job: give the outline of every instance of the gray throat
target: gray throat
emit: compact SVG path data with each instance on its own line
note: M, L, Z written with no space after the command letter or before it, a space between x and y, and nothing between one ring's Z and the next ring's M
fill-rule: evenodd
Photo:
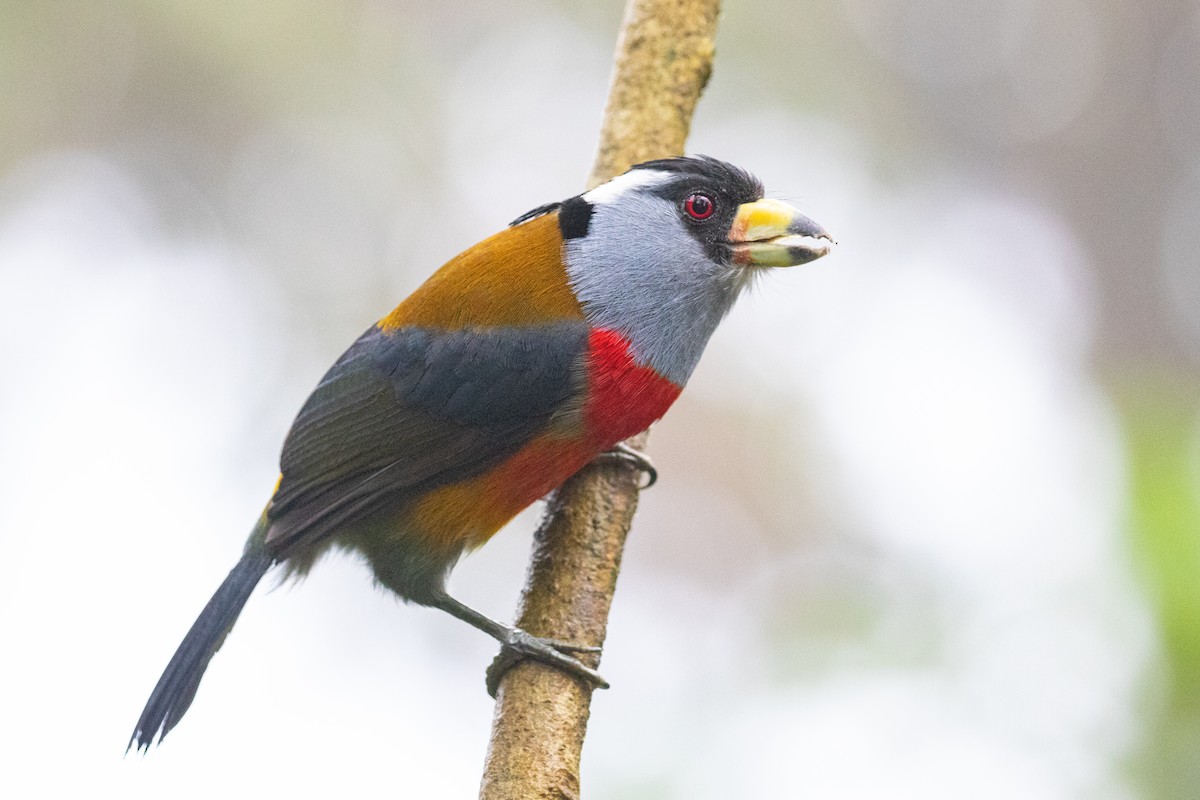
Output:
M596 203L587 235L565 241L568 276L591 324L619 332L631 342L635 358L682 388L691 375L709 339L747 282L745 270L713 261L686 228L669 201L650 194L625 193L617 203Z

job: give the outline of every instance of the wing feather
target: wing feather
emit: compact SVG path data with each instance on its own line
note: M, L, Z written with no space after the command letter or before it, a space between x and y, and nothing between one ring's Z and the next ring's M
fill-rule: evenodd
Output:
M446 331L432 328L409 327L386 331L372 327L328 371L299 413L286 440L281 459L282 480L268 512L273 524L267 539L278 549L325 538L352 517L364 515L426 490L474 477L509 457L550 425L556 414L578 405L585 386L586 323L571 321L560 324Z

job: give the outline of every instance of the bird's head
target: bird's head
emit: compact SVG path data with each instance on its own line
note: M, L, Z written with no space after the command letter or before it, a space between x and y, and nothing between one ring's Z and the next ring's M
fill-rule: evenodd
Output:
M764 198L764 188L758 178L735 166L707 156L662 159L638 164L626 173L583 196L594 203L627 204L646 214L653 205L664 226L673 220L676 228L700 243L709 258L740 273L743 279L754 274L752 268L793 266L809 262L828 253L834 242L821 227L784 202Z
M765 199L762 184L746 171L709 157L680 157L641 163L609 182L557 205L567 276L590 322L624 334L641 359L681 386L687 380L713 330L754 275L764 269L804 264L828 253L834 240L818 225L781 200Z

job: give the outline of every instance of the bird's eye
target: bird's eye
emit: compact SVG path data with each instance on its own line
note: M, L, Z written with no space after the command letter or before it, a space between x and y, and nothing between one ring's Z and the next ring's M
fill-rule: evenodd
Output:
M708 195L696 193L688 196L684 203L684 209L689 216L696 220L705 220L712 216L715 210L715 203Z

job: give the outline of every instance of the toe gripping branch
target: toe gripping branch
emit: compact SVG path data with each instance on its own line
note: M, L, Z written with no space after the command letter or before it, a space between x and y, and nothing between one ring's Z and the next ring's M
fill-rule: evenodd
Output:
M512 629L513 636L503 643L500 651L486 670L486 688L491 697L496 698L500 683L509 670L528 658L556 668L594 688L606 689L611 686L598 672L570 654L600 654L600 647L582 645L534 636L520 629Z
M486 686L490 695L495 698L501 680L508 670L524 659L532 659L556 668L596 688L608 688L609 684L597 671L571 654L600 654L601 648L535 636L521 629L494 620L478 612L443 592L438 592L427 598L427 604L440 609L486 633L501 643L502 649L486 672Z
M606 463L617 463L626 464L635 468L645 476L644 482L638 486L641 491L653 486L658 481L658 470L646 454L631 447L622 441L611 449L596 456L593 462Z

